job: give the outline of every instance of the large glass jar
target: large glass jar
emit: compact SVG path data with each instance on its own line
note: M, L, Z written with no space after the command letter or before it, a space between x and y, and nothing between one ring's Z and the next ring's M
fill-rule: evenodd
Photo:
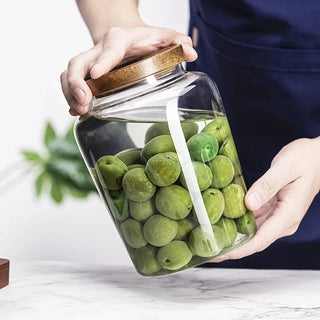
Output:
M246 209L244 201L246 188L231 132L218 90L206 74L185 71L182 65L184 58L181 46L174 46L147 57L137 59L122 65L98 79L86 81L94 94L91 110L76 121L75 128L76 140L98 190L110 214L137 271L143 275L153 276L167 274L202 264L241 245L255 233L256 225L252 212Z

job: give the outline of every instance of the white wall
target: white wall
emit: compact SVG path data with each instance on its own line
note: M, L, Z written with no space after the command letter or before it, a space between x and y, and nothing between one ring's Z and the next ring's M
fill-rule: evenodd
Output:
M1 67L0 88L1 95L0 102L1 113L0 134L1 143L0 160L0 257L10 258L12 262L20 260L65 260L94 263L125 265L131 264L123 245L100 199L94 196L86 200L67 200L61 205L54 205L48 197L41 197L39 201L34 198L33 182L34 176L19 174L17 185L6 192L7 183L4 188L4 176L23 166L19 152L23 149L41 149L41 138L45 121L50 119L59 131L63 131L73 120L67 113L68 108L60 89L59 76L66 66L69 59L75 55L91 47L91 40L74 2L70 0L13 0L0 2L0 39L1 43L0 58ZM140 11L143 18L149 24L169 27L186 33L188 16L188 0L140 0Z

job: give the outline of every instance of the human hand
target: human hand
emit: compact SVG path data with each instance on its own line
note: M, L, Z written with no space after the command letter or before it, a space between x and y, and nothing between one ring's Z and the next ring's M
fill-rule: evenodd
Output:
M254 237L242 246L227 254L213 259L212 262L219 262L230 259L238 259L263 250L279 238L291 235L297 230L300 223L306 213L314 198L320 189L320 137L313 139L298 139L285 146L272 161L270 169L259 179L249 189L245 199L247 208L254 212L258 226L258 230Z
M93 48L76 56L70 60L68 67L61 75L60 79L63 92L66 99L70 107L69 113L74 116L88 112L92 98L92 94L84 79L89 75L93 79L98 78L112 69L126 57L149 54L161 48L176 44L182 45L186 61L191 62L197 58L197 52L193 49L191 38L186 35L170 29L147 26L143 25L129 28L124 28L116 27L109 30Z

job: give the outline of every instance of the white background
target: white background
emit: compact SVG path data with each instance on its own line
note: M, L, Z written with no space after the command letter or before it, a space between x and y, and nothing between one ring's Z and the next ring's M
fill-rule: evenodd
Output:
M0 106L1 110L0 137L1 141L0 162L0 258L9 258L12 262L20 260L63 260L101 264L130 265L130 260L107 212L97 195L85 200L74 200L70 198L61 205L54 205L48 196L42 196L39 200L35 199L33 186L34 176L19 173L14 187L10 189L4 178L22 168L24 164L20 155L23 149L41 150L44 125L47 120L51 120L59 132L63 132L74 119L67 112L68 108L60 89L59 76L66 66L70 58L92 46L90 36L73 0L12 0L0 2L0 39L1 43L0 58L1 69L0 88ZM140 11L142 18L149 24L168 27L187 33L188 15L188 0L140 0Z

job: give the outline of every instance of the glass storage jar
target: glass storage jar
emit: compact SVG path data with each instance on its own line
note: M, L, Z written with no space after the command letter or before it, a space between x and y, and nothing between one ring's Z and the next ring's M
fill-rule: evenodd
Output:
M253 214L245 206L244 200L246 188L236 150L228 122L217 87L205 73L186 72L182 65L184 58L181 46L172 46L152 55L124 63L98 79L86 80L94 96L91 110L75 122L76 140L98 190L110 214L137 271L142 275L153 276L167 274L202 264L241 245L255 233L256 226Z

